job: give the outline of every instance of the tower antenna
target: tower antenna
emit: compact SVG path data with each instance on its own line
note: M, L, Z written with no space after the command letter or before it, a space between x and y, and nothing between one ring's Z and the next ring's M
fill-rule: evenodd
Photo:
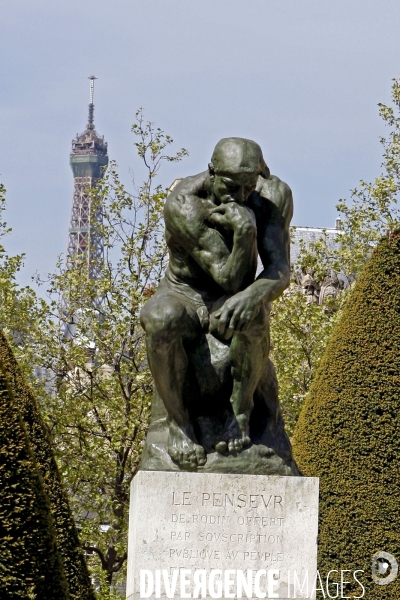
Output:
M97 79L94 75L91 75L91 76L87 78L90 79L90 97L89 112L89 116L88 121L89 125L93 125L94 115L94 106L93 102L94 90L94 80Z

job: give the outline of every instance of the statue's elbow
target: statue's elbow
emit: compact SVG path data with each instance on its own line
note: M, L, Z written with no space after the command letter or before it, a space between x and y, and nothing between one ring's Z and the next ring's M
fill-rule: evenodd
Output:
M281 268L283 269L279 269L277 275L276 280L275 292L276 290L275 299L278 297L289 287L290 283L290 270L285 268Z

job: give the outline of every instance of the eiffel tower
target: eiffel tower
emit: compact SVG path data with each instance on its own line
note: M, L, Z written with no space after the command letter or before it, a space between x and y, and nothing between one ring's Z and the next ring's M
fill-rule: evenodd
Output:
M96 185L108 163L107 144L104 140L104 136L100 137L95 130L94 121L94 106L93 101L95 76L91 75L90 80L90 98L88 120L85 131L72 141L72 151L70 155L70 163L74 177L73 197L68 238L67 257L67 264L71 265L77 259L84 259L88 267L88 276L93 279L97 278L99 265L103 258L103 240L96 227L96 223L101 223L101 211L92 212L90 189Z

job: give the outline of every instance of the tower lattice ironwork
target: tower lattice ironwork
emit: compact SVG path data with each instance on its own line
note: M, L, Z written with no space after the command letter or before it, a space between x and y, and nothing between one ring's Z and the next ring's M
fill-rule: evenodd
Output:
M90 190L102 176L103 169L108 165L107 144L104 140L104 136L100 137L97 133L94 126L94 106L93 102L94 84L95 77L90 75L90 97L88 123L84 132L76 137L72 142L72 151L70 155L70 163L74 177L74 187L69 232L67 254L67 264L71 265L77 259L84 259L88 267L88 274L90 278L96 278L103 256L103 240L96 225L101 223L101 210L92 211Z

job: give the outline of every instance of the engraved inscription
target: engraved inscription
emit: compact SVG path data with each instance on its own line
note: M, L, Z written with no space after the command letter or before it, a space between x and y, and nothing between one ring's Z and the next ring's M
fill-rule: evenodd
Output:
M222 560L235 561L282 562L283 556L284 498L282 494L272 493L262 490L258 493L249 493L241 491L225 493L218 491L184 491L172 490L171 495L172 511L167 519L172 526L167 537L173 545L168 548L169 559L177 559L188 566L199 561L218 562ZM189 547L185 542L192 542ZM201 508L197 513L196 508Z
M282 496L278 495L258 494L247 494L241 493L237 494L233 493L229 494L224 494L217 492L202 492L202 506L225 507L250 508L258 508L275 509L278 507L283 508L282 501Z
M172 504L175 506L181 506L179 505L185 506L189 506L191 505L190 498L190 492L183 492L179 494L173 491L172 496Z
M128 578L133 600L139 600L139 574L141 569L153 570L168 569L199 569L209 573L212 569L229 570L243 570L277 569L282 573L296 570L300 573L306 562L310 570L316 568L317 513L318 489L316 481L305 478L195 473L138 472L137 498L131 509L135 526L135 553L131 562L128 555ZM279 598L287 598L287 579L279 591Z

